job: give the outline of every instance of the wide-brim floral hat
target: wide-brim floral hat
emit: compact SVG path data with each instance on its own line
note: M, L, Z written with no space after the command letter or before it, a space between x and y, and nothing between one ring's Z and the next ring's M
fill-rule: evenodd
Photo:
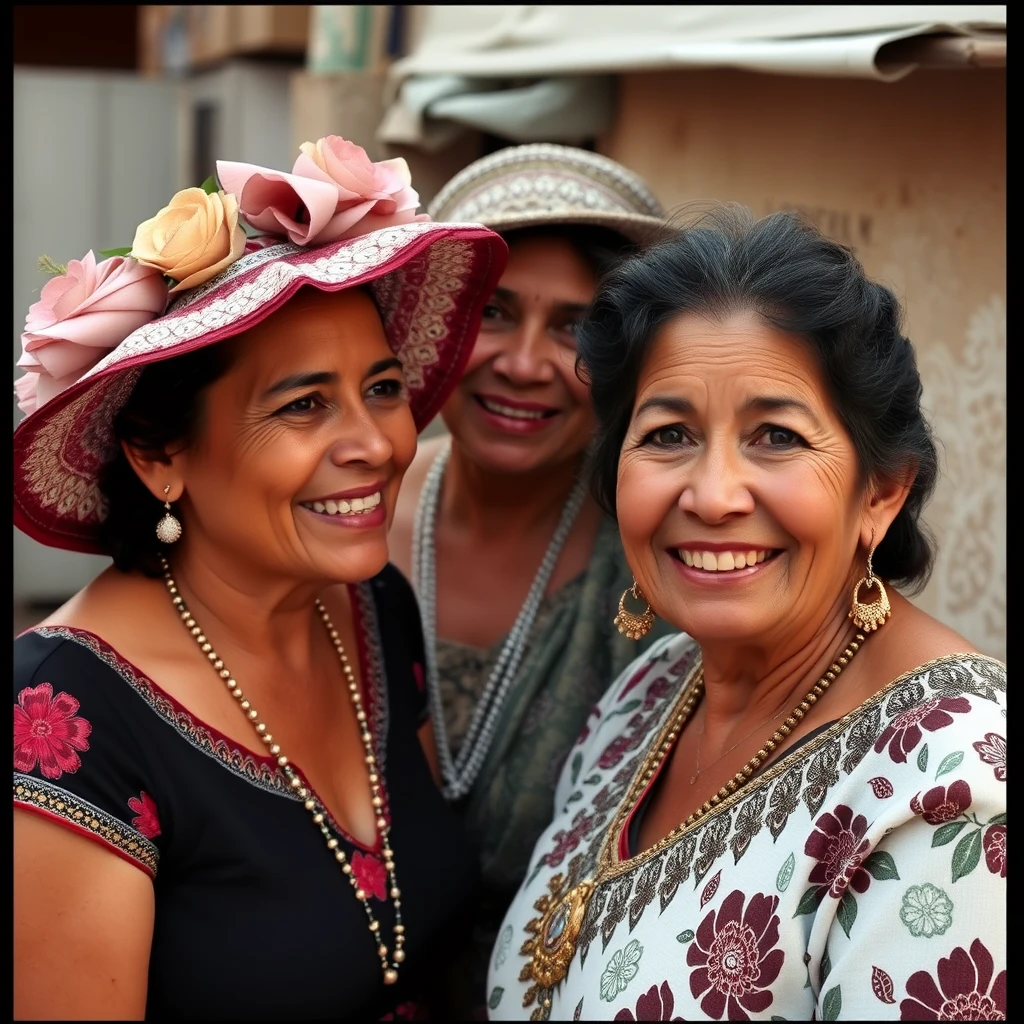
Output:
M533 143L505 148L480 159L458 172L439 192L428 207L428 213L437 220L481 223L499 232L542 225L589 225L606 227L639 244L657 240L669 232L661 205L643 178L611 159L586 150L549 143Z
M15 386L25 418L14 431L14 522L19 529L48 546L101 554L95 534L107 511L98 484L100 470L117 452L112 426L145 366L236 336L261 322L304 286L330 292L367 285L374 296L390 346L403 365L414 419L421 430L436 414L458 381L476 339L483 308L504 269L508 249L498 235L481 225L438 223L414 214L419 199L409 186L404 160L371 164L363 151L338 139L332 150L348 162L322 160L330 175L302 177L301 157L291 175L242 164L217 164L223 192L214 183L180 193L157 217L140 225L133 246L98 263L93 253L65 268L48 262L54 276L27 315L20 366L27 371ZM268 233L247 240L238 220L239 211L250 225ZM353 181L352 164L363 180Z

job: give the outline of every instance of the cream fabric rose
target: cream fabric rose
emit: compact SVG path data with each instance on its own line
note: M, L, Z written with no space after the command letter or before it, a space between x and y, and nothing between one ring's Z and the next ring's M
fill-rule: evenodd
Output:
M253 227L275 235L286 235L295 245L319 245L364 234L376 229L417 221L431 220L428 215L416 215L420 197L411 187L411 176L404 158L372 162L363 148L338 136L327 136L314 143L305 142L290 174L244 163L221 161L217 163L218 180L224 188L238 196L241 212Z
M239 206L235 195L223 192L208 194L201 188L189 188L178 192L162 210L137 228L130 255L143 265L156 268L176 282L170 292L175 293L203 284L241 256L245 245L245 233L239 225Z
M14 383L20 409L26 412L33 411L77 380L132 332L164 311L167 303L168 289L159 271L125 257L114 257L98 262L91 250L81 261L70 260L65 273L52 277L42 288L39 301L30 306L21 338L23 350L17 365L28 372Z

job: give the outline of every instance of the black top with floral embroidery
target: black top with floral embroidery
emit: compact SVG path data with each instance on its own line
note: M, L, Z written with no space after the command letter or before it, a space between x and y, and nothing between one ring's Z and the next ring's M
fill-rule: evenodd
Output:
M381 966L363 906L274 759L245 748L203 723L92 633L65 627L39 628L15 640L14 700L14 805L34 811L102 843L153 878L156 908L146 1019L408 1019L426 1014L435 958L442 955L472 900L477 868L458 823L433 784L416 732L426 717L421 626L413 593L398 571L389 565L373 580L353 588L365 700L380 766L406 933L406 958L395 986L383 986ZM380 855L333 827L390 945L394 912Z

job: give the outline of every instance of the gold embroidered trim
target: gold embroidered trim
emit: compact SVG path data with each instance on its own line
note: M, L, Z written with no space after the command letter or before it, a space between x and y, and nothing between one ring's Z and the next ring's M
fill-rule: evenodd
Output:
M668 711L647 754L642 758L616 812L599 852L593 881L595 886L616 878L641 865L671 846L684 836L697 830L745 798L756 788L769 784L803 758L811 756L832 739L844 732L866 709L882 704L894 688L944 663L982 660L1006 667L996 659L972 652L963 652L943 656L922 664L898 676L872 696L813 739L786 754L763 772L750 779L717 805L714 810L688 827L678 826L650 848L631 858L619 860L619 840L625 820L637 802L646 784L641 782L647 769L655 759L675 719L676 710L688 695L701 661L692 669L679 695Z
M20 773L14 773L13 799L16 804L35 808L92 834L109 846L127 857L155 877L159 860L159 851L152 842L123 822L86 801L60 788Z

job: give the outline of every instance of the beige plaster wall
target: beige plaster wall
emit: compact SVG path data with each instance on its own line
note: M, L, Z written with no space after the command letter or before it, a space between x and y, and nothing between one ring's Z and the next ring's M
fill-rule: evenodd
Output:
M699 200L739 201L760 212L800 207L827 233L855 247L870 274L892 286L906 305L908 334L916 346L925 390L925 406L942 447L944 475L926 517L940 544L934 576L918 602L991 655L1005 658L1006 388L1005 72L974 70L916 72L899 83L772 76L727 70L648 73L621 77L617 120L598 148L643 174L668 210Z

